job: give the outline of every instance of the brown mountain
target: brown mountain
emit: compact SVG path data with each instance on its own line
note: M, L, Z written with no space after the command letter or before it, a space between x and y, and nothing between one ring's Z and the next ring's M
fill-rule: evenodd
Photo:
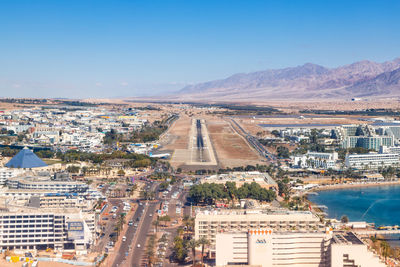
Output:
M326 68L319 65L308 63L300 66L282 69L276 69L247 73L236 74L224 79L218 80L187 86L172 96L175 98L189 100L254 100L287 99L300 99L343 98L374 96L380 97L395 96L400 95L400 85L399 80L400 70L400 57L394 60L382 63L378 63L369 61L362 61L336 68Z

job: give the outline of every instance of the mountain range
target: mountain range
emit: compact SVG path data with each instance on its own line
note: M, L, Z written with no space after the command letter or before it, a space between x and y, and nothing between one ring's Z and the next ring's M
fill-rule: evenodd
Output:
M291 99L295 100L316 99L345 99L352 98L391 97L400 97L400 57L392 61L388 61L383 63L378 63L366 60L335 68L327 68L316 64L308 63L301 66L245 73L236 74L224 79L211 81L187 86L174 94L168 97L183 100L212 100L216 101L263 100L286 100Z

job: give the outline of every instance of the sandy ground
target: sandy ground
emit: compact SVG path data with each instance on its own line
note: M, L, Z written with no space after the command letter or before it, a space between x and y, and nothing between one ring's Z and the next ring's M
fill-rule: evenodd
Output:
M175 121L175 122L170 128L167 133L163 136L162 144L163 144L165 149L187 149L189 144L189 136L191 127L191 123L192 119L189 117L183 114L181 114L179 119Z
M207 125L210 137L216 152L217 158L219 162L222 167L245 166L249 164L255 164L260 163L259 157L255 151L251 149L245 140L233 130L230 124L226 121L216 118L211 119L207 119Z

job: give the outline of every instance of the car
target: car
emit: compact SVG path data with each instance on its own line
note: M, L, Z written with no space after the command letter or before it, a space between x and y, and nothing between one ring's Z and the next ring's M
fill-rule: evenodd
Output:
M142 245L138 244L137 247L140 248L141 246Z
M122 239L123 242L127 241L126 240L126 236L123 236Z
M139 225L136 223L135 222L134 227L137 227Z
M152 215L154 214L149 214L150 217L154 216Z
M132 226L133 224L133 220L130 220L128 223L129 226Z

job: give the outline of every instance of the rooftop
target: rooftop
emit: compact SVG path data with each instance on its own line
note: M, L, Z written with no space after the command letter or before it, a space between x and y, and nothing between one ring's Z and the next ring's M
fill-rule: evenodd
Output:
M5 165L6 167L13 168L27 168L27 169L40 167L44 167L49 166L44 162L35 154L29 149L28 148L24 148L17 154L7 163Z

